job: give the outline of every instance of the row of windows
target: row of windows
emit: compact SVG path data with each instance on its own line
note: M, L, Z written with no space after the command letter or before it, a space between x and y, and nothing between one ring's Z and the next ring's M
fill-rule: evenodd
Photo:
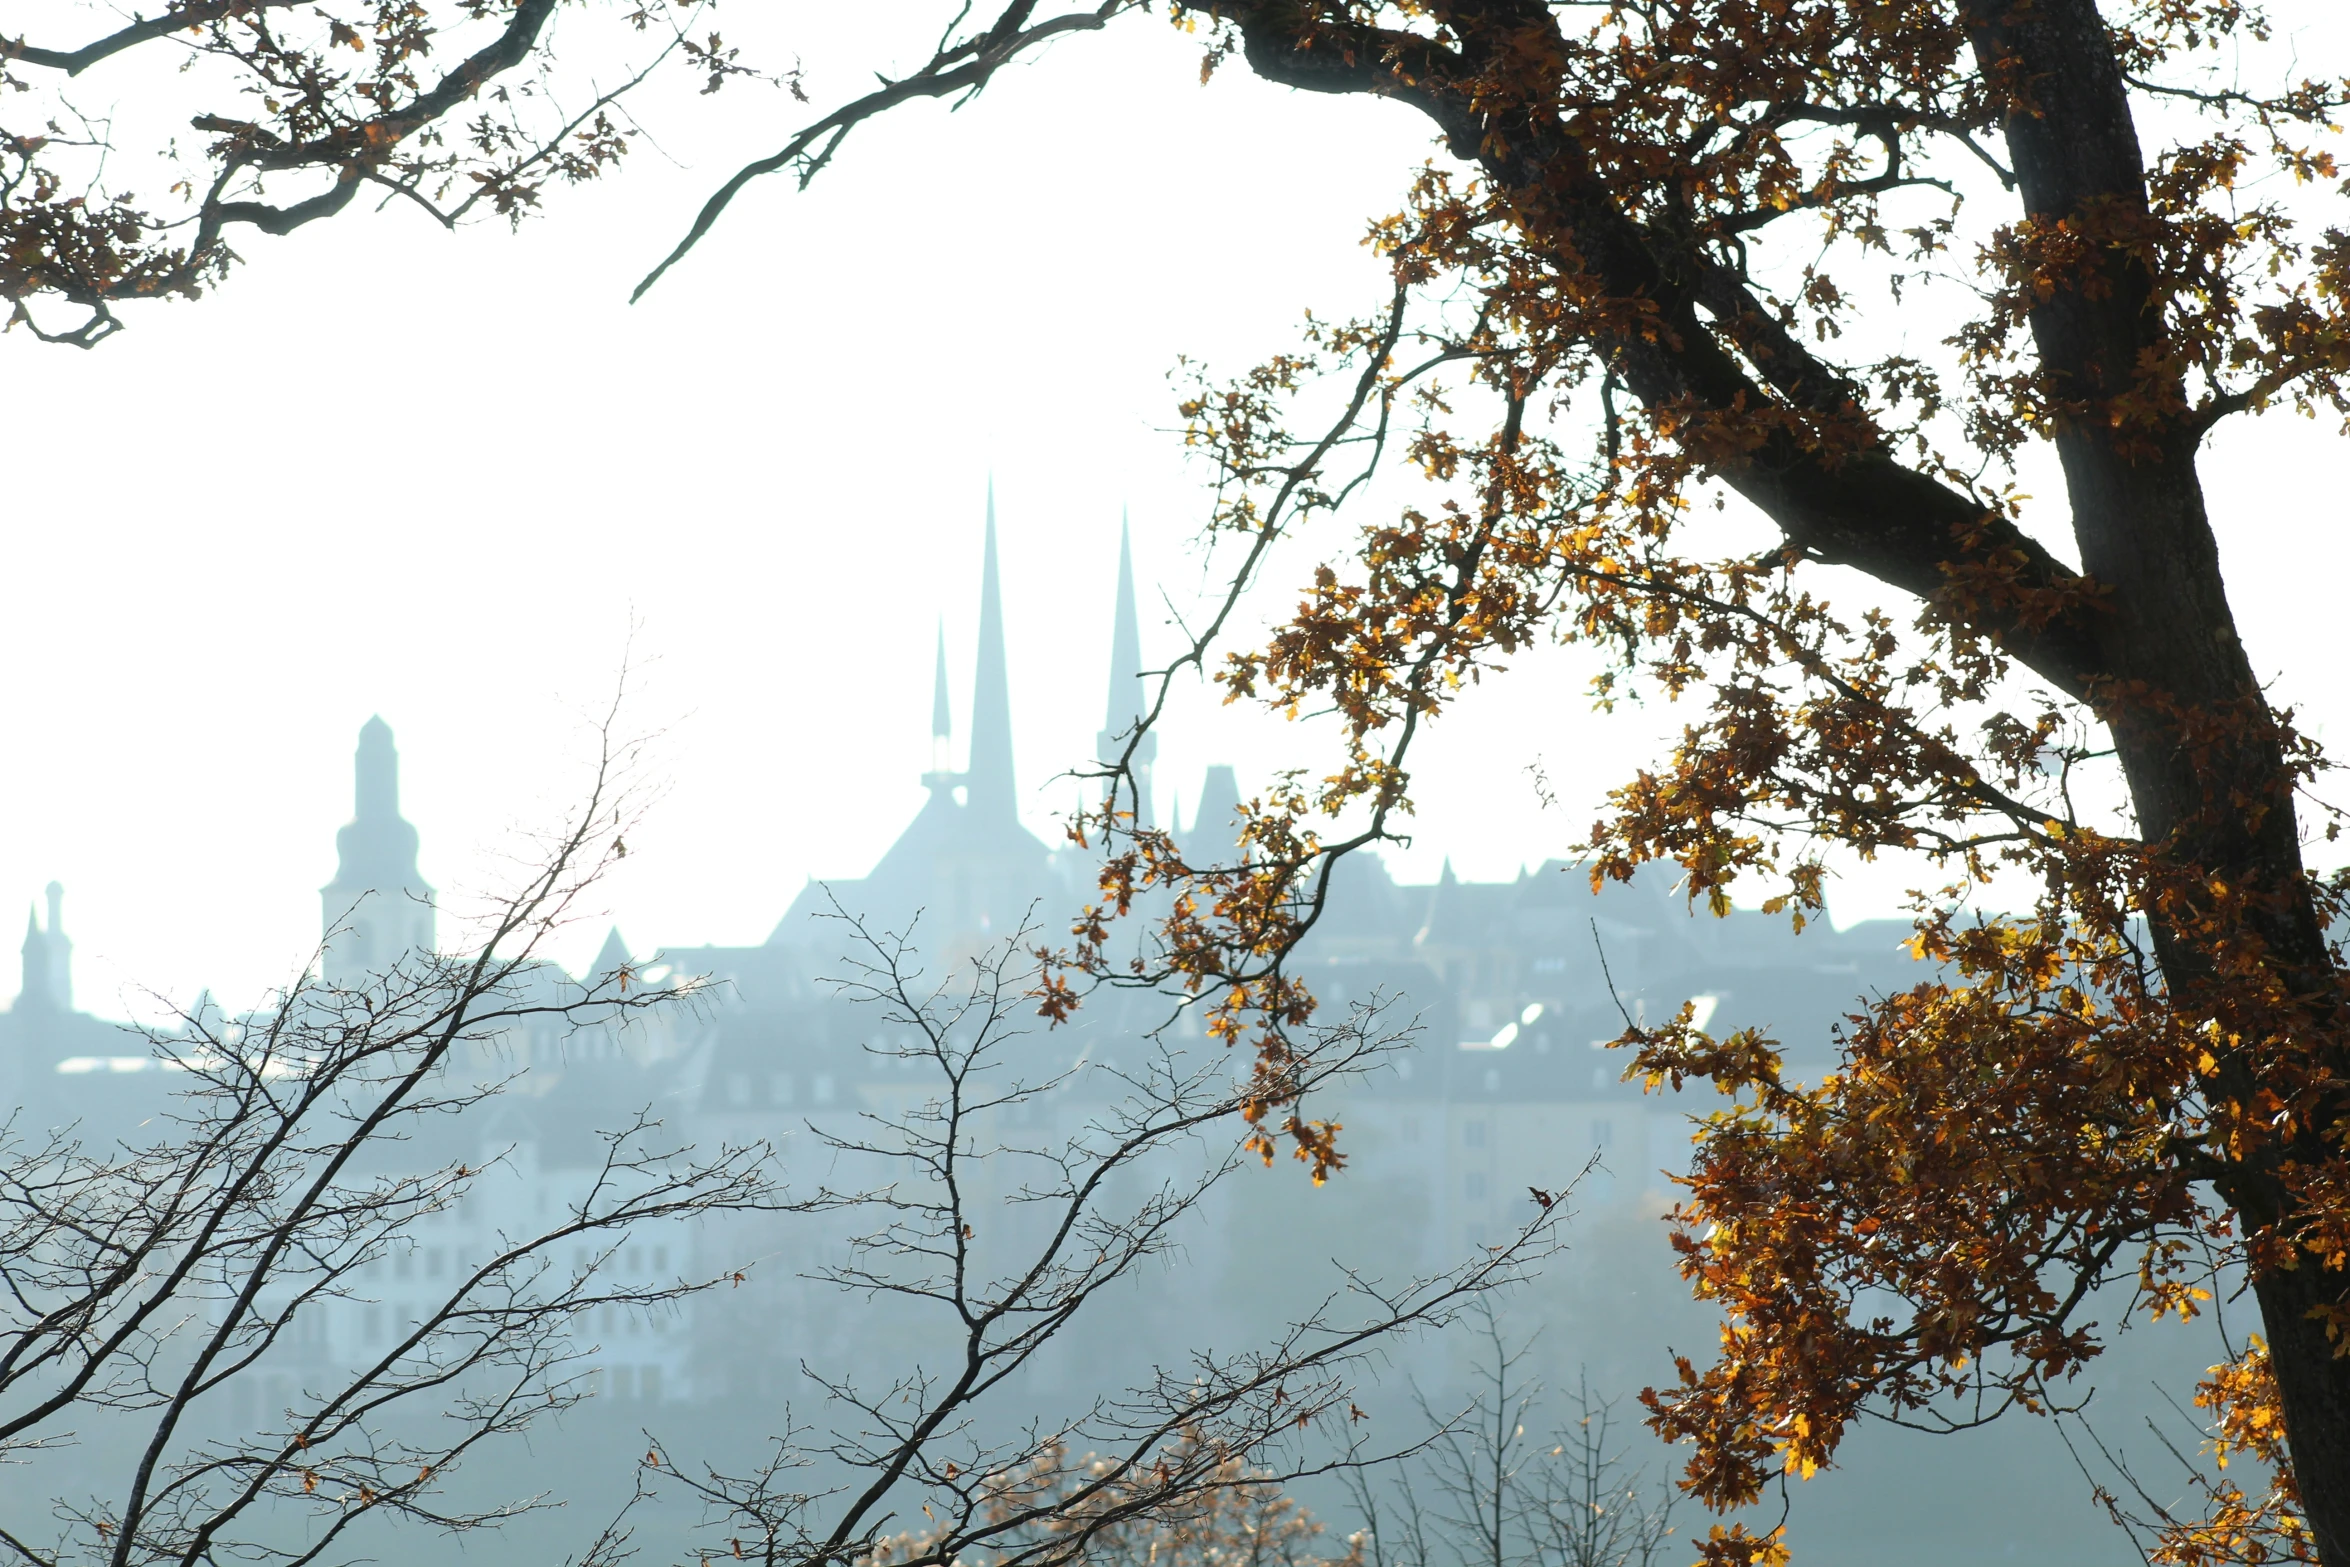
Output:
M1610 1196L1614 1189L1613 1173L1603 1170L1594 1170L1578 1184L1577 1191L1585 1196L1603 1198ZM1467 1202L1484 1203L1490 1195L1488 1177L1480 1172L1468 1172L1463 1179L1463 1197ZM1518 1188L1519 1194L1524 1195L1524 1188Z
M452 1263L460 1269L473 1265L470 1253L439 1246L399 1248L387 1256L377 1256L360 1269L363 1280L381 1280L388 1274L393 1280L439 1279L450 1275ZM631 1245L620 1248L606 1268L624 1277L662 1276L669 1271L669 1248L665 1245ZM574 1247L571 1255L574 1272L585 1273L593 1254L586 1247Z
M766 1103L772 1106L790 1106L796 1102L796 1086L794 1074L785 1071L766 1075ZM753 1101L753 1079L749 1073L732 1073L724 1079L726 1102L733 1106L749 1106ZM814 1074L811 1085L813 1102L820 1105L833 1103L836 1093L836 1083L832 1074Z
M657 1402L662 1395L662 1368L658 1365L648 1364L638 1366L620 1365L599 1368L587 1373L588 1391L593 1395Z
M1461 1124L1462 1143L1464 1147L1479 1148L1487 1146L1488 1123L1481 1119L1469 1119ZM1603 1150L1613 1142L1612 1122L1604 1118L1589 1122L1593 1148ZM1405 1136L1407 1141L1417 1140L1418 1121L1414 1118L1405 1122Z
M1488 1146L1488 1122L1482 1119L1469 1119L1460 1123L1461 1143L1466 1148L1483 1148ZM1423 1139L1423 1119L1416 1115L1402 1117L1399 1123L1400 1140L1407 1144L1417 1144ZM1595 1148L1605 1149L1613 1140L1612 1121L1601 1119L1590 1123L1592 1141Z
M635 1311L610 1303L581 1314L575 1321L575 1332L582 1335L599 1335L605 1338L655 1336L667 1336L673 1329L675 1317L670 1310ZM362 1347L379 1348L389 1344L396 1328L401 1332L411 1331L420 1319L420 1310L393 1303L376 1302L364 1304L359 1311L359 1337ZM296 1317L297 1328L309 1326L309 1317Z

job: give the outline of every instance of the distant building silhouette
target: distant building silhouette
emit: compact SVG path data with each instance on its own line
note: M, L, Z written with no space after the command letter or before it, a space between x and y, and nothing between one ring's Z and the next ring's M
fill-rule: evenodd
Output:
M829 973L832 955L843 948L842 930L829 919L834 903L884 929L899 930L920 916L928 946L957 952L1002 938L1019 927L1032 908L1063 890L1047 849L1019 820L995 507L991 485L987 501L979 618L966 769L951 772L952 711L943 636L938 650L932 707L933 761L922 780L930 794L913 820L865 877L807 884L785 912L766 946L792 952L784 967L797 970L813 964ZM774 967L780 952L722 960L742 981L758 986L747 970ZM730 949L698 949L714 958Z
M1597 1156L1623 1193L1655 1193L1687 1157L1687 1108L1621 1081L1625 1058L1603 1048L1631 1020L1659 1021L1689 1003L1704 1027L1761 1027L1785 1043L1791 1073L1824 1068L1837 1022L1859 996L1915 983L1896 921L1792 934L1785 922L1750 913L1696 918L1667 875L1652 872L1593 894L1584 868L1553 860L1501 883L1462 882L1448 862L1432 884L1399 883L1376 856L1358 855L1336 868L1323 916L1297 960L1328 1021L1385 998L1392 1024L1416 1024L1418 1046L1348 1091L1347 1135L1416 1206L1394 1229L1395 1267L1437 1264L1512 1227L1530 1186L1554 1187ZM709 978L706 1006L655 1015L649 1024L568 1029L546 1015L488 1044L482 1070L527 1072L527 1084L497 1101L489 1132L449 1127L450 1137L492 1136L515 1149L516 1185L431 1245L461 1249L572 1197L598 1158L597 1130L650 1104L697 1143L784 1135L802 1118L888 1106L919 1087L900 1055L868 1049L887 1025L833 987L852 945L834 904L882 932L911 930L933 980L1035 920L1033 944L1057 941L1093 890L1093 864L1081 850L1052 851L1020 822L997 525L989 495L965 765L953 768L953 708L943 634L936 653L926 800L866 876L804 886L763 943L632 952L612 929L587 980L627 967L636 986ZM36 1122L138 1126L167 1084L136 1035L75 1011L61 887L50 885L47 917L28 920L20 994L0 1020L0 1083ZM399 814L398 755L389 726L375 716L362 728L354 761L354 818L337 833L338 873L321 892L327 982L355 987L435 942L434 892L418 872L418 831ZM713 1396L759 1385L737 1364L696 1369L696 1345L764 1341L778 1304L749 1288L694 1308L746 1319L629 1328L590 1357L609 1387L645 1400ZM1063 1030L1036 1025L1019 1046L1044 1076L1131 1058L1146 1030L1206 1046L1197 1018L1150 992L1097 994ZM1131 548L1121 535L1097 756L1116 755L1147 697ZM1231 844L1244 794L1232 767L1205 768L1186 828L1173 808L1169 827L1202 859ZM327 1345L336 1354L375 1349L400 1319L401 1275L393 1273L379 1302L341 1307ZM660 1274L683 1264L689 1237L655 1229L628 1249L624 1265ZM1078 1073L1053 1101L1075 1126L1117 1083ZM1198 1259L1202 1277L1242 1280L1255 1263L1240 1251ZM526 982L559 989L575 982L544 964ZM1157 756L1148 736L1134 758L1146 785Z
M325 946L323 972L328 983L344 988L360 988L371 975L385 973L410 951L431 951L435 940L434 890L423 881L417 866L418 831L399 814L398 759L391 728L377 715L362 727L354 760L354 818L337 833L338 867L335 879L321 890Z

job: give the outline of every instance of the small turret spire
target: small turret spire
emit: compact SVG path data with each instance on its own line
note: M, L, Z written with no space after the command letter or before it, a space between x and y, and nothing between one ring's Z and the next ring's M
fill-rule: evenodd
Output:
M17 1011L46 1010L54 1005L50 990L50 969L47 939L40 926L37 908L28 907L28 924L21 951L22 959L21 988L14 1007Z
M1190 831L1199 842L1192 846L1194 853L1213 858L1224 854L1238 843L1240 799L1234 767L1217 763L1206 768Z
M979 635L970 723L970 739L965 804L978 823L1017 823L1018 801L1014 772L1004 621L1002 606L992 475L988 484Z
M946 740L952 735L951 714L943 621L942 616L937 631L932 728L932 737L937 740Z
M72 943L62 926L62 900L65 892L60 881L52 880L45 888L48 916L46 939L49 996L58 1010L71 1011L73 1006L71 962Z
M938 627L935 663L930 765L922 780L933 792L951 788L960 780L953 769L951 708L942 616Z
M616 974L631 967L632 961L628 947L616 925L610 928L591 968L587 982L591 987L611 982Z

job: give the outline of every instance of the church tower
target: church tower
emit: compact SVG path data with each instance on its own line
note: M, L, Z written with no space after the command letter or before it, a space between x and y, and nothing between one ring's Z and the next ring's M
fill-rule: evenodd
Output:
M377 715L363 725L355 758L355 818L337 832L338 873L321 892L326 943L325 979L339 988L357 988L390 969L409 952L433 950L435 936L433 889L423 882L417 866L418 833L399 813L397 754L389 726Z
M1122 516L1109 688L1105 726L1097 737L1097 757L1106 764L1123 755L1131 731L1147 709L1149 694L1143 680L1129 526ZM1152 770L1159 740L1155 730L1144 733L1133 751L1132 769L1137 798L1135 828L1148 829L1152 824Z

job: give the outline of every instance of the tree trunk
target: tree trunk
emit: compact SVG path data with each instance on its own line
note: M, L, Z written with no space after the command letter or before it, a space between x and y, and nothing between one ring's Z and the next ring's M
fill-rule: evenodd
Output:
M2246 1037L2291 1039L2337 1082L2348 1068L2331 959L2306 882L2282 741L2236 630L2194 460L2201 434L2184 418L2185 392L2166 369L2159 291L2140 254L2115 243L2033 309L2030 323L2049 398L2059 411L2056 441L2083 569L2109 592L2095 633L2104 677L2092 697L2114 738L2142 837L2163 867L2230 890L2148 915L2169 997L2190 1018L2246 1019ZM2019 186L2032 225L2150 222L2143 161L2121 68L2093 0L2046 0L1975 27L1978 58L1994 81L2005 71L2016 98L2005 128ZM2344 1278L2307 1257L2297 1269L2264 1275L2255 1283L2284 1405L2290 1452L2322 1562L2350 1567L2350 1370L2311 1311L2341 1301ZM2218 1183L2247 1228L2292 1223L2291 1198L2274 1173L2284 1159L2335 1162L2330 1110L2304 1118L2294 1138ZM2252 1105L2268 1073L2290 1061L2228 1060L2201 1086L2216 1104ZM2220 972L2213 955L2224 948L2259 954L2270 995L2246 997L2244 977ZM2183 410L2151 428L2116 414L2124 399Z
M2309 1317L2312 1310L2340 1299L2340 1276L2323 1271L2311 1260L2295 1270L2272 1272L2257 1280L2255 1286L2282 1400L2296 1479L2321 1561L2331 1567L2350 1560L2350 1361L2337 1353L2323 1326Z

